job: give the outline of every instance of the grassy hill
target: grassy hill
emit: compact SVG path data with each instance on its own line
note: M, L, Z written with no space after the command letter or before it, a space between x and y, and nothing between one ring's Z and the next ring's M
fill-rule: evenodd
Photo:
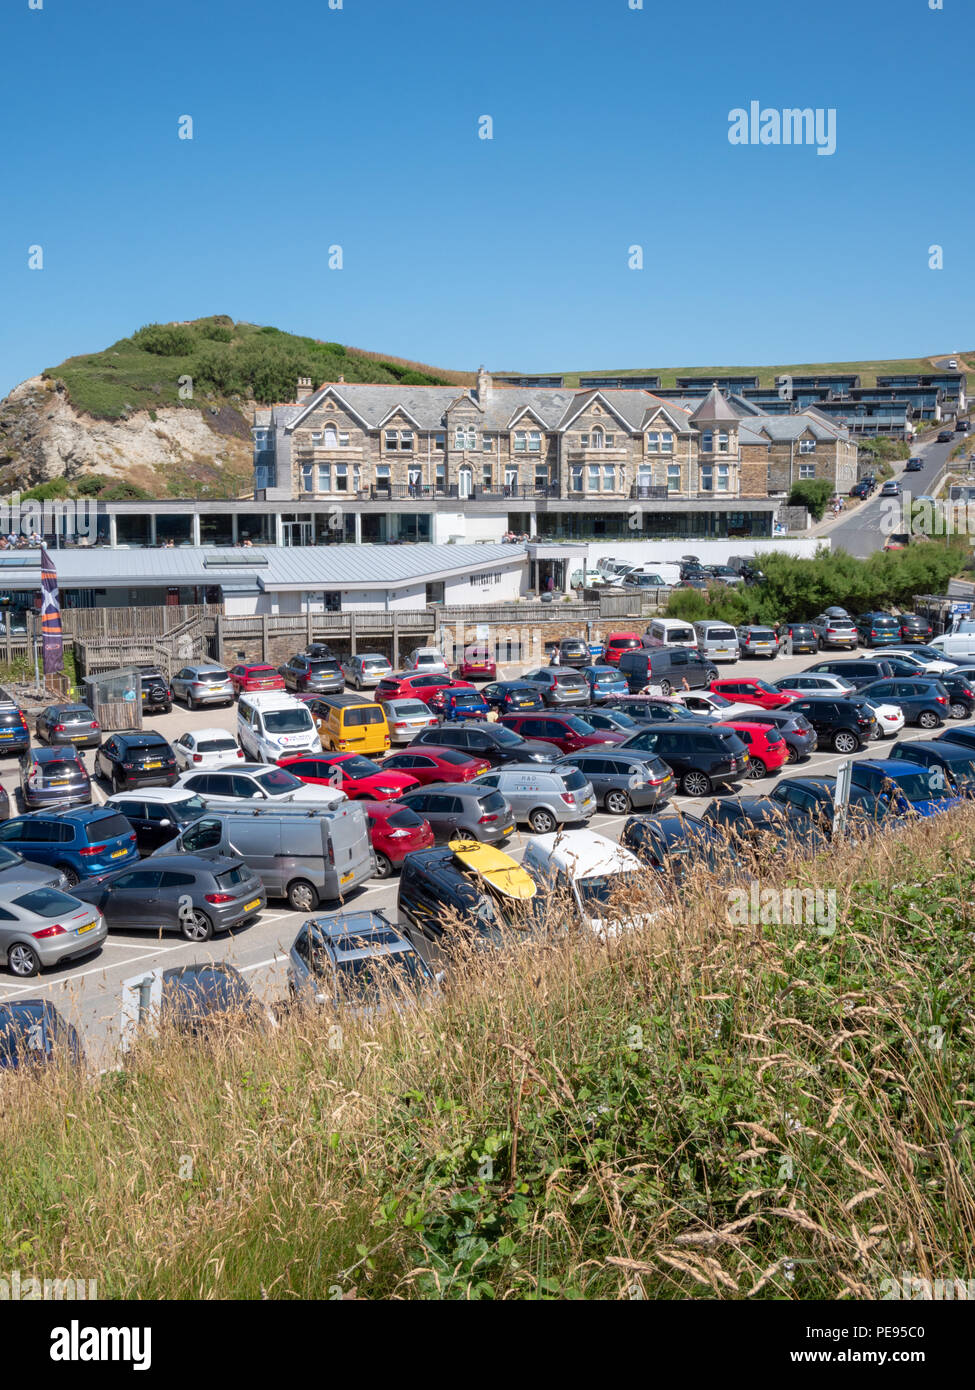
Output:
M566 385L577 385L580 376L606 375L619 376L656 374L660 376L661 388L674 387L678 376L719 377L733 375L755 375L763 387L773 387L777 376L849 373L859 373L862 386L875 386L877 374L930 373L937 370L931 357L921 358L843 362L828 362L755 366L728 365L720 366L692 366L661 368L656 366L622 368L599 367L563 373ZM960 370L975 370L967 360L975 357L973 352L956 354ZM955 354L942 354L947 357Z
M227 316L218 315L184 323L150 324L100 352L75 356L41 374L64 382L73 407L98 419L114 420L165 405L200 405L201 395L229 399L235 396L265 404L293 399L297 376L305 375L317 383L342 376L349 382L469 385L474 380L470 373L444 371L421 364L281 331L274 327L235 322ZM179 394L181 377L193 379L193 399L182 399Z

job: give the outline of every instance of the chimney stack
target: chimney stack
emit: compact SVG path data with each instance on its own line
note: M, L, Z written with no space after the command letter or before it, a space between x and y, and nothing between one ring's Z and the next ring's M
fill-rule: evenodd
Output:
M308 377L299 377L297 381L296 402L300 403L309 397L313 392L312 380Z
M477 376L477 394L479 403L484 407L490 400L493 389L493 382L491 376L483 365L479 369Z

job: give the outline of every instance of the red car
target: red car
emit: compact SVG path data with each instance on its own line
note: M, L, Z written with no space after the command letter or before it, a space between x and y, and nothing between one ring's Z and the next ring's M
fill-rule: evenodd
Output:
M787 694L766 682L755 678L724 678L712 681L709 688L712 693L720 695L734 702L753 704L769 710L777 710L791 704L794 697Z
M279 759L278 766L285 769L305 783L330 786L342 791L351 799L394 800L408 790L418 785L418 779L400 771L390 770L359 754L349 752L323 755L305 755Z
M608 730L598 730L581 716L546 711L545 713L512 714L500 716L499 723L511 729L526 739L535 739L552 743L564 753L579 751L591 747L622 744L630 734Z
M382 679L376 688L374 698L378 701L386 701L394 699L413 697L429 704L429 698L436 690L458 684L442 672L417 672L413 673L395 673Z
M481 758L473 758L459 750L446 747L441 748L424 746L415 750L394 754L384 760L383 766L408 773L418 782L425 784L440 782L448 783L467 782L490 769L490 762Z
M749 759L747 774L750 778L758 778L779 770L788 761L788 747L782 734L774 727L744 720L725 720L711 727L731 729L747 744Z
M465 650L458 667L458 674L461 678L474 677L490 680L496 679L497 671L496 664L490 657L486 648L472 647Z
M476 687L468 681L451 680L449 684L441 686L436 689L425 698L425 702L434 714L443 714L446 709L446 702L449 695L455 691L477 694Z
M396 801L366 801L364 807L369 823L369 836L376 860L375 877L382 879L388 878L396 868L401 867L406 856L416 850L432 847L435 839L431 826L414 811Z
M621 654L625 651L639 648L643 645L639 635L632 632L619 632L609 634L606 640L604 654L602 660L611 665L618 665Z
M282 690L286 689L283 677L272 666L265 664L239 664L230 669L229 674L236 695L246 692L266 690Z

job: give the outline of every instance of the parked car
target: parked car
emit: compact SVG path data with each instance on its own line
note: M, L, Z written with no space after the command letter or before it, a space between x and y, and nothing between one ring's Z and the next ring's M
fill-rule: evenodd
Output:
M769 796L753 797L730 796L713 799L702 813L702 820L723 835L737 854L750 850L761 855L776 855L800 850L807 853L824 847L825 840L812 818L795 808Z
M171 788L146 788L136 791L120 793L107 798L105 805L113 808L129 822L135 832L137 845L141 854L146 855L173 841L179 833L206 813L206 804L200 796L175 787Z
M615 749L608 748L604 750L590 749L566 755L556 766L571 764L585 777L598 801L606 811L612 814L627 814L638 808L658 809L664 807L677 787L672 770L661 758L628 756ZM543 827L532 826L541 834Z
M899 761L913 763L925 768L939 768L944 775L944 786L962 796L970 798L975 797L975 747L949 743L945 734L938 739L898 741L890 750L890 757Z
M355 911L314 918L303 924L289 952L289 987L294 998L333 1007L373 1011L390 1002L396 1007L415 1002L423 990L436 988L435 976L409 940L379 911Z
M885 612L869 612L857 618L856 625L860 643L867 647L878 647L896 645L901 639L901 625L900 620Z
M373 653L352 656L340 666L346 682L357 690L377 686L381 680L392 674L392 666L385 656Z
M333 657L310 656L305 653L297 653L278 670L287 690L304 693L327 694L341 693L345 688L345 673L337 660Z
M420 784L416 777L392 767L385 760L381 765L356 753L330 753L315 755L304 755L279 760L279 766L310 786L332 787L343 792L351 799L367 799L379 801L398 800L402 793Z
M625 714L639 725L660 722L701 724L711 716L692 711L672 695L662 696L645 695L612 697L606 703L606 708L614 714ZM582 715L588 719L588 710Z
M858 693L866 700L888 702L900 707L907 723L929 729L941 726L949 714L950 697L946 688L940 681L928 678L920 678L916 680L898 678L893 680L880 680L860 688Z
M855 649L859 643L857 628L848 614L828 610L810 621L816 636L820 649L833 648Z
M885 650L884 657L889 660L895 655L914 661L922 663L926 674L935 675L950 671L964 663L961 658L957 659L948 655L940 644L944 641L943 637L922 644L912 645L902 649L896 648ZM940 645L931 645L936 640Z
M38 715L35 724L35 734L38 740L52 746L72 745L83 748L97 748L101 741L100 725L90 708L83 704L49 705Z
M671 814L666 813L652 816L634 814L624 824L620 838L620 845L636 856L642 863L670 881L676 888L699 872L710 872L731 879L735 873L735 864L729 852L727 841L715 828L689 813Z
M671 768L684 794L694 797L710 796L718 786L729 784L747 776L748 754L745 744L735 733L699 722L695 724L663 725L643 729L631 736L620 747L625 756L627 752L652 754L661 759Z
M807 815L821 834L828 838L832 836L836 781L835 776L810 775L781 779L769 794L770 799L793 812ZM896 819L889 802L882 802L870 791L864 787L854 785L850 788L847 812L847 826L855 834L862 835Z
M943 741L975 749L975 727L959 727L949 729L937 736L937 742Z
M732 721L724 720L714 725L714 729L731 729L747 747L748 762L745 776L754 780L778 771L786 763L788 752L784 737L779 731L761 723L736 719Z
M584 675L573 670L566 670L556 667L546 667L526 672L522 679L524 683L537 687L545 704L549 706L568 705L586 705L590 699L590 687Z
M463 679L470 679L474 678L495 681L497 674L497 667L487 647L475 645L464 649L457 670L457 675Z
M951 673L942 675L937 678L949 693L949 716L956 720L971 718L975 711L975 686L972 681L958 674Z
M377 878L384 879L400 868L408 855L434 845L434 834L429 824L413 810L397 801L369 801L362 803L369 822L369 837L376 863L374 873Z
M628 693L628 685L624 676L615 667L604 665L590 665L582 668L582 674L589 687L590 699L593 703L599 702L611 696Z
M109 929L124 931L177 931L188 941L198 943L243 924L254 918L268 903L261 879L238 857L157 853L135 866L125 867L90 878L76 888L76 896L93 905L104 918Z
M502 794L518 823L527 823L535 833L549 833L560 826L588 822L597 805L593 786L580 769L564 765L561 760L548 765L533 763L509 764L480 775L476 784L490 787Z
M444 689L436 692L430 699L430 709L443 720L449 722L486 719L492 710L479 691L475 689L465 690Z
M700 621L693 624L699 653L704 659L713 663L723 662L736 663L740 656L740 649L738 631L726 623L714 621ZM741 582L740 577L735 575L736 582Z
M197 1037L204 1037L231 1024L237 1029L241 1023L262 1027L273 1021L268 1012L259 1002L238 970L227 962L208 962L172 967L163 971L160 1017L163 1026Z
M905 725L905 716L899 705L873 700L866 698L866 702L874 716L876 723L876 728L873 736L874 740L892 736L899 732Z
M116 792L126 788L161 784L173 786L180 774L174 751L162 735L149 730L113 734L100 746L95 757L95 773L105 778Z
M183 700L190 710L209 704L231 705L236 697L234 686L226 669L216 664L201 664L183 667L171 681L174 698Z
M436 726L438 722L437 718L426 704L418 699L408 697L379 701L386 718L391 744L407 744L420 730Z
M639 634L632 632L615 632L609 634L606 639L603 659L607 665L617 666L622 652L640 648L642 644Z
M589 707L570 708L561 712L577 715L590 724L597 732L604 730L611 732L618 732L628 735L641 727L643 722L618 709L606 709L595 706Z
M551 745L542 741L524 739L512 730L495 723L481 721L471 724L444 725L435 729L423 730L408 746L408 750L425 751L431 748L437 753L442 748L453 748L472 757L481 757L494 766L524 760L548 762L552 757Z
M0 844L0 895L10 883L21 883L33 886L51 886L61 888L67 887L65 879L59 871L28 860L11 848Z
M923 644L928 642L933 635L933 629L929 621L922 616L915 614L902 614L900 620L900 641L905 642Z
M173 707L173 692L167 678L157 666L140 665L138 669L140 674L141 698L143 713L169 713Z
M852 772L852 784L871 793L881 801L888 800L896 814L914 813L926 817L951 809L961 804L961 800L952 788L946 785L938 786L936 780L929 775L929 769L921 770L917 764L892 758L882 760L864 759L854 762Z
M242 759L246 756L234 737L223 728L213 727L188 731L174 740L172 747L178 768L182 770L223 766L235 758Z
M643 880L642 865L639 859L618 843L589 829L579 829L534 836L529 839L522 865L539 884L550 890L563 890L582 923L599 936L615 935L625 928L643 925L645 918L632 912L631 883L638 886Z
M100 950L107 933L106 922L95 908L58 888L13 883L6 885L0 894L0 955L11 973L20 978L31 978L45 967L51 967Z
M511 807L500 793L475 781L471 783L446 783L409 792L400 798L401 802L429 823L437 841L443 842L460 837L490 843L504 842L514 832L515 820Z
M375 698L380 702L403 698L413 698L425 702L435 691L456 684L445 669L441 671L426 671L411 673L394 673L381 680L375 691ZM470 683L457 681L457 685L465 685Z
M30 1066L43 1065L65 1058L77 1066L84 1066L85 1056L77 1031L47 999L16 999L0 1004L0 1068L17 1069Z
M404 670L408 673L416 673L431 674L439 672L446 673L448 669L443 654L435 647L420 647L411 652L404 664Z
M260 691L285 690L284 677L268 663L242 663L230 668L229 675L236 695Z
M867 480L863 479L855 483L850 489L850 496L860 500L866 500L870 495L873 490L872 486Z
M57 811L41 811L10 819L0 825L0 843L31 860L55 867L63 876L66 887L70 888L83 879L138 857L135 833L127 821L112 808L95 806Z
M895 479L891 479L883 482L880 492L881 497L899 497L901 494L901 484Z
M392 755L384 760L382 767L411 775L417 784L469 782L491 768L491 763L486 758L470 754L463 750L447 747L409 747L405 751Z
M27 810L50 806L80 806L92 803L90 778L79 753L73 748L36 748L24 753L20 763L20 789L22 806Z
M0 756L23 752L30 748L31 742L30 730L24 712L16 702L5 697L5 693L0 689Z
M837 677L855 688L860 689L880 679L891 678L894 674L894 665L885 655L880 656L823 661L809 668L805 676L830 675Z
M513 712L517 710L542 710L545 704L541 691L538 686L518 680L516 681L494 682L483 687L481 693L491 709L501 712Z
M820 749L829 744L836 752L846 755L856 752L866 746L872 738L876 727L876 719L866 701L858 696L848 697L836 697L824 695L804 696L794 701L789 712L802 715L815 730Z
M791 706L779 711L769 711L746 706L747 714L737 713L736 718L746 717L750 722L777 729L784 739L786 746L786 760L788 764L794 764L806 760L811 753L816 750L818 741L816 733L812 726L803 715L795 712Z
M283 767L271 767L262 763L245 762L206 771L190 771L179 775L177 785L201 796L209 809L232 808L248 805L254 807L261 803L312 803L318 806L333 806L346 799L344 792L332 787L308 786Z
M278 763L285 757L320 753L322 745L318 722L313 712L316 707L285 692L243 693L238 699L236 721L237 736L243 753L254 761ZM319 699L335 698L341 700L346 697L319 697ZM229 751L224 762L232 760Z
M782 679L774 683L776 688L786 695L795 698L805 695L828 694L848 695L857 689L853 681L841 675L824 672L811 673L802 672Z
M479 873L473 866L469 846L462 852L447 846L422 850L410 856L403 865L398 886L397 915L408 923L411 938L422 938L424 952L431 961L448 963L460 952L475 947L496 949L505 943L505 927L527 925L530 919L527 915L540 897L534 882L513 859L498 852L494 867Z
M588 643L580 638L567 637L560 641L556 649L558 663L563 666L581 669L589 665L591 660Z
M706 691L682 692L667 697L667 703L680 706L691 713L708 719L720 721L736 717L752 717L756 712L755 706L745 702L741 702Z
M781 624L777 630L777 638L780 649L787 644L791 644L791 650L793 655L818 652L819 644L815 631L810 623L802 622L789 622Z
M711 661L684 647L659 646L626 651L620 656L618 666L620 673L625 676L631 693L637 694L648 686L657 688L665 697L675 690L703 689L717 676L717 668Z
M787 707L791 704L791 698L775 686L756 678L737 677L712 680L709 687L710 691L735 702L756 705L763 709L775 710Z
M608 745L623 743L625 735L605 730L597 730L583 718L578 715L552 711L542 713L512 714L503 715L499 721L505 727L513 730L524 738L551 743L563 753L568 753L594 746L602 748Z
M775 630L769 626L746 625L738 628L738 639L741 656L747 658L755 658L762 656L772 659L778 654L778 641Z

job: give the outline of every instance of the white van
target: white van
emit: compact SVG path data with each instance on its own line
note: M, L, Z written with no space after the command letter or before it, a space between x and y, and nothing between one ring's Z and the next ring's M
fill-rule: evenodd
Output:
M645 635L647 640L646 645L652 645L659 643L696 649L698 645L698 638L694 627L686 621L666 618L657 618L652 621Z
M639 568L642 573L659 575L668 587L676 587L680 581L680 567L677 563L650 560L641 564Z
M928 641L927 645L942 652L947 659L961 661L975 660L975 632L970 633L944 634L933 638Z
M735 662L739 659L740 651L737 632L735 628L726 623L714 621L698 621L693 624L699 648L703 656L714 662Z
M237 736L246 755L258 762L277 763L280 758L308 752L322 752L322 746L315 723L308 708L303 702L283 691L242 693L237 706Z
M636 856L613 840L588 829L579 829L532 836L529 840L522 864L545 888L570 895L582 920L598 935L617 935L623 928L645 925L646 915L606 921L606 911L612 897L624 886L626 875L641 875L640 884L644 891L649 878L647 871Z

